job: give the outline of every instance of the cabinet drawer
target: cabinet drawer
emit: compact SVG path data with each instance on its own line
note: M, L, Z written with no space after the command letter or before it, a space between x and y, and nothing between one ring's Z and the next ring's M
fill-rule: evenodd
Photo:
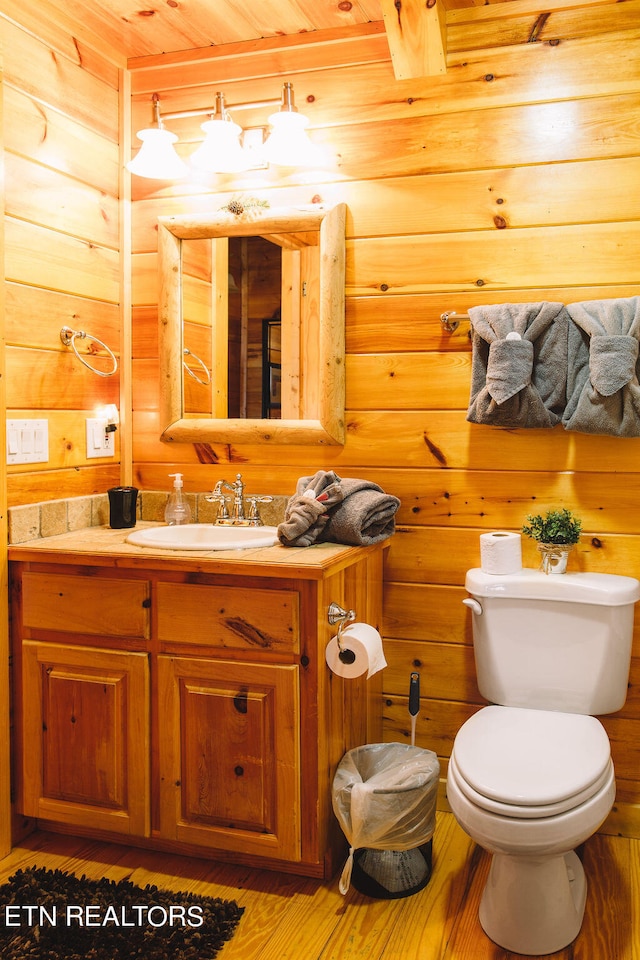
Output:
M147 581L72 576L60 574L25 572L22 581L23 607L23 625L28 628L113 637L148 638L150 634L149 623L150 589Z
M299 597L297 592L287 590L160 582L157 586L157 610L158 636L160 641L205 646L217 648L260 651L267 653L284 654L299 651Z

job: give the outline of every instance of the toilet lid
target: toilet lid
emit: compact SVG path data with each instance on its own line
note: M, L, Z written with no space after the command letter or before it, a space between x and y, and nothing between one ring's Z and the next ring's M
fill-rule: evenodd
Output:
M458 771L477 794L503 804L527 807L558 804L578 794L584 794L603 777L610 764L610 745L607 734L599 720L590 716L493 705L482 709L462 725L455 739L455 757Z

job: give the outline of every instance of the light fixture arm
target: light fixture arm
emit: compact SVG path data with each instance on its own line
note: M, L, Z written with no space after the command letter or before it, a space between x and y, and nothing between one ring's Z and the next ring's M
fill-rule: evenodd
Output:
M160 99L158 94L154 93L152 97L153 112L154 116L154 121L159 129L163 129L163 123L162 118L160 112Z
M298 112L294 100L293 86L291 82L284 82L283 87L281 101L281 111Z
M193 117L217 115L218 111L219 97L221 99L224 114L231 110L235 111L242 110L255 109L277 105L281 105L284 102L282 98L271 99L256 101L251 101L227 104L224 99L224 94L218 92L216 95L216 102L215 106L197 110L161 113L162 120L170 121L177 119L184 119ZM153 94L153 98L158 98L158 108L159 106L159 98L157 94Z

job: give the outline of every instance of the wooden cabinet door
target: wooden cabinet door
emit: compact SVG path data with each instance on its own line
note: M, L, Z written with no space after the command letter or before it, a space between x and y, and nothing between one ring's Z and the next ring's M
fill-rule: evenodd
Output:
M198 845L295 861L300 861L300 765L298 667L291 665L254 664L162 656L158 657L159 704L160 826L161 836Z
M26 641L22 644L22 741L21 812L27 815L63 823L144 836L150 833L150 803L149 668L146 654Z

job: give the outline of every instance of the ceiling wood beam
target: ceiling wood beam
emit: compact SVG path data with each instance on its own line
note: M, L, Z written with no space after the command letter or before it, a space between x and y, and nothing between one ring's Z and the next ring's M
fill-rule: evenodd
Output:
M446 74L446 12L443 0L381 0L384 22L396 80Z

